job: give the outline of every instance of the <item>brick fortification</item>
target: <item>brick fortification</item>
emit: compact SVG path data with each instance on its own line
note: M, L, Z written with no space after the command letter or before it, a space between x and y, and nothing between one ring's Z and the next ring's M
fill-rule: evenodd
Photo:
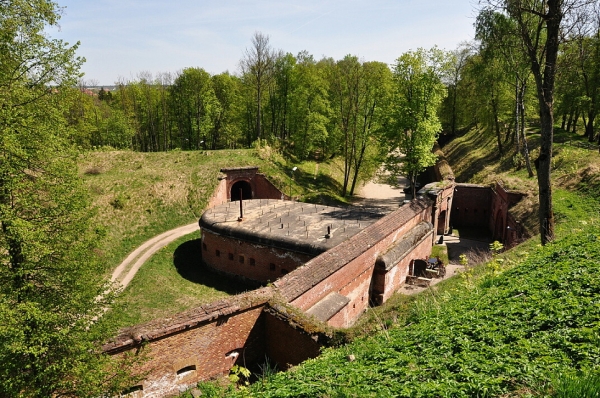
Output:
M268 286L164 319L126 329L103 349L111 355L121 355L143 351L149 358L136 372L145 380L132 388L134 396L160 397L176 394L202 380L227 374L233 365L249 366L269 359L281 370L318 355L321 347L328 344L328 327L346 327L352 324L368 306L382 304L404 283L412 260L428 257L437 234L449 233L451 223L456 226L486 227L503 239L512 239L505 227L519 224L510 217L509 209L520 198L519 194L506 191L499 185L494 188L454 183L454 177L444 158L432 169L440 182L426 185L420 192L422 196L384 216L375 212L356 214L343 209L283 201L286 197L253 167L226 169L211 201L213 207L201 217L203 261L215 270L263 285L274 282ZM238 202L229 202L236 194L243 199L241 215Z
M133 387L140 396L165 396L176 393L202 380L226 374L235 363L244 366L263 362L267 356L281 370L318 355L322 346L327 344L328 326L343 327L351 325L370 303L382 303L404 282L411 259L427 257L431 250L433 200L424 196L378 219L374 213L348 214L339 209L320 206L306 216L318 217L320 223L314 236L309 233L309 240L294 243L282 238L269 250L258 233L253 242L242 241L238 230L220 226L216 229L224 235L208 230L203 233L203 254L216 252L215 244L222 249L220 257L238 273L243 269L251 270L253 278L272 271L267 263L274 260L291 271L275 281L273 285L182 313L175 316L126 329L113 341L103 348L112 355L120 355L142 349L150 358L136 372L146 376L143 382ZM303 262L282 255L292 246L312 258ZM345 216L347 237L343 237L344 227L332 228L327 212L332 216ZM287 206L303 206L281 201L265 201L264 205ZM325 238L319 232L326 223L332 236ZM211 213L207 211L205 221L214 227ZM309 207L290 209L292 215L298 210L302 215ZM235 227L242 223L232 217L231 224ZM229 261L229 249L237 254ZM355 223L357 217L361 217L362 227ZM254 265L250 265L250 255L255 256ZM243 250L244 264L238 258ZM248 251L255 246L256 252Z

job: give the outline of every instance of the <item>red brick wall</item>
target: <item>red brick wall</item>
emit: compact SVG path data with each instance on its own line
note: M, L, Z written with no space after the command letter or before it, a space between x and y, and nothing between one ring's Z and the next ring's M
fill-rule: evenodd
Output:
M306 332L299 326L294 327L287 321L273 315L268 311L264 313L266 328L266 353L270 359L276 363L279 370L285 370L292 366L296 365L307 359L317 357L320 353L321 344L318 339Z
M191 387L199 381L227 374L235 363L249 368L252 364L263 363L266 355L277 363L279 370L319 355L321 347L327 340L321 332L308 333L299 326L299 322L287 319L287 314L277 315L279 310L270 307L267 313L267 300L272 297L272 289L265 288L185 312L163 320L158 320L124 330L115 340L104 347L105 351L112 355L134 354L141 350L147 359L133 373L144 376L143 385L143 396L154 396L159 397L177 394L183 389ZM195 365L195 370L178 376L177 371ZM312 330L318 330L318 326L310 324L310 320L304 318L303 322ZM233 351L239 352L237 357L227 356Z
M229 194L227 190L227 182L225 179L221 179L218 185L210 199L207 208L210 208L228 201L229 197Z
M349 298L350 302L337 314L328 321L330 325L347 327L367 308L369 301L369 288L377 255L386 249L408 231L423 220L431 221L431 201L427 199L420 199L398 209L334 248L316 257L294 272L277 281L275 285L292 304L305 311L327 296L330 292L336 292Z
M243 168L223 169L221 170L227 177L221 181L224 181L224 186L219 185L219 192L214 194L220 199L224 196L224 200L231 200L231 189L234 184L239 181L245 181L249 183L252 191L252 199L290 199L285 195L267 179L265 175L258 172L258 167L249 167L247 168ZM214 204L223 203L219 201Z
M286 198L289 199L288 195L285 195L266 178L263 174L257 173L253 181L253 189L256 195L254 198L259 199L282 199Z
M431 242L429 239L425 239L411 251L410 255L405 257L399 261L397 265L392 268L386 273L384 275L385 282L383 296L383 302L387 301L405 282L408 274L410 262L414 259L427 259L431 254Z
M262 317L264 304L229 315L222 315L200 325L158 338L150 338L142 349L148 359L138 369L133 370L138 375L148 374L142 385L145 396L162 396L179 393L179 389L191 386L200 381L227 373L235 363L254 362L262 359L266 351L264 338L265 326ZM197 368L183 377L177 375L177 371L191 365ZM226 355L235 349L240 355L235 359ZM131 345L124 351L135 352L137 346Z
M310 260L313 256L255 244L219 235L205 229L202 235L202 253L203 261L210 267L227 274L240 276L264 284L274 281ZM215 256L218 249L221 256ZM234 255L231 261L229 254ZM243 264L240 260L240 255L243 259Z

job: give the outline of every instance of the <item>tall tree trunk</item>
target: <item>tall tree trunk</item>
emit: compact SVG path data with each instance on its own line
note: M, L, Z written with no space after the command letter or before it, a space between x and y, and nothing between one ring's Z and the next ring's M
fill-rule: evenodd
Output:
M566 131L570 132L571 130L572 125L573 121L574 114L574 110L572 107L569 111L568 119L566 129Z
M579 118L580 112L580 110L578 106L575 110L575 112L572 125L572 133L575 134L577 133L577 123Z
M519 104L520 112L519 110L521 120L520 123L520 133L522 137L522 149L523 155L525 159L526 167L530 178L534 176L531 164L530 157L528 149L528 145L525 133L525 109L524 100L525 96L526 86L525 82L523 82L520 89L519 94Z
M520 130L519 126L520 118L519 111L520 113L520 98L519 81L518 74L515 79L515 131L514 129L516 141L515 149L518 154L520 151L520 143L519 134Z
M588 112L588 121L586 125L586 131L585 135L588 137L588 141L590 142L594 142L595 140L594 127L595 118L596 116L594 107L592 106Z
M495 131L497 138L498 149L500 154L504 153L503 152L502 142L501 137L500 124L498 114L498 105L495 98L494 99L493 92L492 93L492 98L491 102L493 114L494 123Z

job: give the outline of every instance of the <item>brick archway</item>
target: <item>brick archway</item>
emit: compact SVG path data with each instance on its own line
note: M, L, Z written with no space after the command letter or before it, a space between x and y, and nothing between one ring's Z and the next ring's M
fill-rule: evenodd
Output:
M239 180L232 184L230 192L230 197L231 201L237 201L241 199L246 200L252 199L253 196L252 187L249 181L243 180Z

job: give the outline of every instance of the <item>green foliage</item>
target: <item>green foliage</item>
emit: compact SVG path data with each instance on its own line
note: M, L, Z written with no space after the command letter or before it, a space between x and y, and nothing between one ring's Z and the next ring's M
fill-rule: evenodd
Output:
M178 75L173 84L169 89L170 95L169 99L171 108L176 121L177 131L181 141L179 147L183 149L198 149L207 148L211 130L216 113L221 111L219 102L214 92L211 77L207 72L200 68L186 68Z
M449 265L448 250L446 245L434 245L432 248L431 256L434 257L439 257L444 265Z
M0 2L0 127L0 326L0 395L14 397L91 396L118 391L118 382L123 380L125 367L119 368L107 357L101 353L100 346L115 329L109 323L93 321L113 299L110 289L103 277L103 266L94 253L96 237L92 227L88 196L77 175L76 154L67 141L73 136L65 118L70 97L82 60L74 57L76 47L46 37L45 26L57 24L59 12L56 4L45 0L23 1Z
M579 369L587 373L600 364L600 306L596 305L600 289L600 244L600 229L587 227L583 232L537 250L521 264L497 276L472 281L472 287L465 289L464 282L456 283L455 287L438 294L433 292L417 301L422 303L407 317L384 332L357 340L347 346L325 350L321 357L308 361L289 372L277 374L269 384L249 387L254 396L268 397L351 396L359 391L361 396L453 396L457 397L513 395L552 383L554 373L572 374ZM356 360L350 363L346 357L350 353L355 354Z
M436 157L431 151L438 135L441 131L441 124L437 115L438 109L447 93L446 88L441 79L445 65L445 54L440 50L434 48L428 51L421 49L403 54L396 62L394 67L393 94L391 102L391 120L388 130L388 137L390 144L390 156L388 160L388 168L396 174L400 174L408 177L411 183L412 191L414 196L417 175L427 167L435 163Z
M597 370L584 374L561 374L554 378L552 382L551 393L551 397L558 398L600 398L600 374Z
M234 365L230 371L229 379L232 383L237 384L241 387L246 387L250 384L248 380L251 374L251 372L246 368L240 365Z
M497 254L501 252L504 248L503 244L498 241L494 241L489 245L490 249L490 250L493 254Z

